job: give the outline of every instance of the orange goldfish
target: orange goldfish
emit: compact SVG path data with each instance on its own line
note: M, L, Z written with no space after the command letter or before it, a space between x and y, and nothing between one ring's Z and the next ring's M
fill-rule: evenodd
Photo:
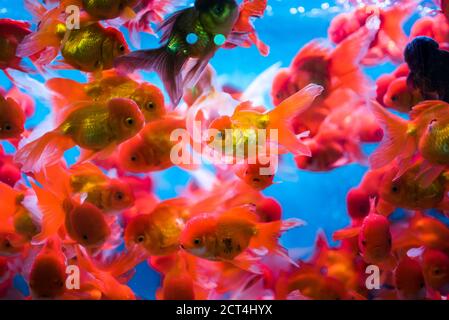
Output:
M144 119L142 114L137 105L132 100L120 98L110 99L107 103L98 103L92 102L80 103L66 118L57 128L45 134L38 139L26 145L18 151L15 157L16 162L21 163L23 171L40 171L41 168L56 163L61 157L66 150L71 148L76 145L90 151L92 156L96 155L101 152L108 154L115 149L117 145L137 134L144 125Z
M417 178L421 185L425 187L430 185L442 172L448 162L446 147L446 124L449 120L447 113L448 104L442 101L434 100L422 102L415 106L410 113L411 119L408 121L387 111L376 102L372 102L372 109L376 116L382 124L384 128L384 138L379 146L372 155L370 159L373 168L380 168L397 159L401 168L401 172L395 177L398 177L410 167L414 162L414 156L418 153L422 156L423 161L417 174Z
M7 98L0 94L0 140L7 139L15 139L19 138L24 131L24 126L26 118L25 114L23 110L19 104L13 99L9 97Z
M251 164L247 163L247 164L236 166L235 171L236 175L245 183L253 188L257 190L262 190L268 187L273 184L274 174L274 170L269 168L268 169L268 165L263 165L259 163ZM268 172L262 172L265 168Z
M422 267L418 261L407 256L404 256L399 262L394 272L394 279L396 290L400 299L413 300L420 300L426 298L426 290L424 277Z
M233 263L241 267L245 270L252 267L247 265L249 261L239 260L239 255L249 248L260 249L265 249L271 252L283 252L277 240L281 233L294 227L300 226L305 223L296 219L291 219L283 221L275 221L267 223L258 223L257 218L249 208L245 207L236 207L218 215L211 214L205 215L199 215L189 219L181 235L181 247L186 251L196 256L213 261L225 261Z
M131 219L128 223L125 229L125 242L128 248L135 245L140 245L151 255L167 255L175 252L179 249L181 233L184 227L184 224L189 214L185 199L172 199L160 203L148 214L140 214Z
M0 145L0 182L2 182L12 187L15 185L18 180L20 180L21 176L21 172L17 165L15 164L13 160L13 156L9 155L6 155L2 147Z
M347 194L346 198L347 210L349 215L352 219L357 220L362 219L368 215L370 211L370 199L369 195L366 191L361 188L351 188Z
M412 90L407 86L407 77L399 77L391 82L384 96L383 101L386 107L394 109L401 112L408 113L411 109L414 106L423 100L422 96L418 90Z
M350 298L346 291L344 284L335 278L328 276L322 274L310 265L303 264L299 270L289 274L283 274L277 279L276 288L276 299L280 299L319 300L342 300Z
M379 198L378 209L379 213L388 214L396 207L417 210L435 208L448 209L448 200L445 195L447 182L445 175L438 176L430 185L422 186L417 180L417 175L420 169L421 162L418 162L410 167L398 176L400 170L398 166L393 165L385 172L378 186Z
M46 86L52 90L55 94L54 99L54 106L58 109L73 105L73 101L83 101L87 100L98 101L107 101L113 98L125 98L133 100L136 103L143 114L147 122L162 118L166 113L163 95L159 88L151 84L144 82L140 83L126 76L119 75L115 72L103 72L101 79L94 79L86 84L82 84L70 79L58 78L54 78L47 81Z
M93 204L106 213L119 211L130 207L134 204L135 198L131 187L126 183L118 179L110 179L97 167L90 164L82 164L71 169L70 184L74 193L83 193L87 195L85 201Z
M39 181L45 188L41 188L32 182L32 186L36 194L38 201L38 206L41 210L43 214L41 232L33 238L33 242L40 242L56 234L63 227L72 240L86 247L95 248L102 246L110 235L111 231L110 227L103 212L91 203L86 202L81 204L70 196L70 187L64 179L58 182L52 181L54 184L45 183L44 181ZM60 172L62 171L59 167L55 166L46 170ZM49 175L54 177L54 174Z
M310 107L314 99L322 93L323 87L314 84L310 84L286 99L280 104L272 110L264 113L254 109L249 102L243 103L236 107L232 116L223 116L216 119L210 124L209 128L218 130L217 136L210 139L209 144L216 149L222 149L226 140L227 129L232 129L231 135L233 146L233 151L241 146L246 144L252 135L257 136L257 130L261 129L266 130L268 137L271 129L277 130L278 134L278 141L272 141L284 147L290 152L296 155L301 154L310 155L310 151L306 145L298 139L292 130L291 121L296 115L300 114ZM248 156L247 149L244 156ZM259 140L258 144L262 143Z
M196 295L195 292L195 286L193 277L190 274L187 269L186 263L180 254L175 259L174 264L167 272L164 276L162 286L158 291L156 295L157 295L158 299L169 300L195 300Z
M395 250L403 249L406 250L411 248L424 246L431 249L445 250L449 250L448 240L449 242L449 227L437 219L423 214L419 211L416 211L412 219L406 224L405 229L394 241L394 246Z
M143 256L138 250L134 250L122 253L115 257L114 261L108 265L100 268L85 252L82 248L76 245L76 256L79 267L91 274L92 279L88 281L91 287L96 288L101 294L101 299L110 300L135 300L136 298L134 293L129 286L123 283L127 279L126 274L130 272L136 265L143 261Z
M185 120L170 116L147 124L137 136L121 145L119 155L119 164L126 170L137 173L163 170L175 165L171 159L171 153L174 146L178 144L178 141L172 141L170 138L173 130L185 128ZM187 169L192 168L187 164L179 164Z

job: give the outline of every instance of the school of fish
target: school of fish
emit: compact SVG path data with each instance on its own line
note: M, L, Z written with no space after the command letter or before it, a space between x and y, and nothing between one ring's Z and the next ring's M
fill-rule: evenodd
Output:
M350 7L334 16L328 27L328 39L314 39L300 48L287 67L270 69L251 85L271 96L270 105L264 105L247 90L219 83L217 73L209 62L216 52L255 46L261 55L269 55L270 49L253 22L267 14L268 0L195 0L191 5L179 0L24 0L25 9L33 16L32 22L0 18L0 67L11 83L10 90L0 88L0 140L15 148L12 154L0 146L0 299L52 299L125 300L141 298L129 285L138 264L145 263L162 277L155 299L183 300L204 299L285 299L296 300L449 299L449 1L435 0L435 9L417 18L408 34L403 28L420 6L420 0L374 1L349 1ZM319 231L309 257L298 259L279 243L282 234L306 224L298 211L293 218L283 218L283 208L275 198L265 196L262 191L279 181L273 168L258 154L236 154L238 149L249 145L258 130L274 130L278 135L265 141L255 140L258 148L267 147L269 158L283 164L283 155L292 154L298 170L325 172L355 162L369 167L358 186L348 190L346 202L350 225L331 234L337 245L331 246L324 232ZM155 195L155 173L176 166L191 174L191 179L175 198L161 200ZM40 77L38 89L47 93L50 113L45 123L26 127L26 123L35 113L34 91L20 82L32 74ZM387 62L397 65L395 70L372 81L363 68ZM160 47L134 50L130 47L145 47L141 35L160 35ZM55 72L70 69L83 72L88 80L79 82ZM65 162L64 152L75 147L81 151L75 164ZM203 155L215 166L212 175L193 159ZM155 71L164 86L144 81L141 74ZM79 8L77 27L69 25L70 8ZM14 286L16 277L21 277L30 291L27 295ZM173 140L173 131L189 132L190 139ZM214 132L203 140L194 135L197 130ZM377 144L369 156L363 148L369 144ZM173 149L185 161L173 161ZM374 266L379 279L366 270ZM70 267L78 271L73 278Z

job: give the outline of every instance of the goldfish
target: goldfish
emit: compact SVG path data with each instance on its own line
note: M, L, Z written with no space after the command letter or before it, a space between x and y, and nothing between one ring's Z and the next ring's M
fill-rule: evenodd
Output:
M120 143L127 140L137 134L143 126L144 120L142 113L136 104L132 100L120 98L110 99L107 103L85 102L81 103L72 110L61 124L53 130L46 133L38 139L26 145L16 153L15 160L22 164L23 171L39 171L45 165L50 165L56 163L60 158L65 150L69 149L76 145L87 150L91 151L92 155L102 152L110 153Z
M346 204L348 213L351 218L356 220L358 219L362 219L368 215L370 211L370 199L369 195L366 191L361 188L353 188L348 191L346 198Z
M317 271L310 265L303 264L302 268L297 271L290 274L284 274L277 280L276 287L276 299L287 299L291 300L295 299L304 300L340 300L349 299L349 295L346 293L344 284L332 277L324 275Z
M41 188L34 183L31 184L36 194L38 202L38 206L42 211L43 215L41 229L40 233L33 238L33 242L41 242L50 237L60 232L62 227L65 233L75 242L87 247L94 248L101 247L106 241L111 233L111 229L110 224L101 210L94 205L88 202L81 203L75 199L71 197L69 187L64 180L54 185L40 181L45 188ZM60 167L55 166L47 170L51 171L62 172Z
M356 92L364 93L369 83L359 68L360 60L362 55L366 51L376 32L378 27L378 21L376 17L372 17L367 25L346 39L334 48L319 40L313 40L300 49L292 61L289 68L280 70L273 82L271 93L273 103L277 105L290 96L312 82L322 86L324 90L322 98L326 98L336 89L350 88ZM344 65L341 61L345 61Z
M422 265L424 277L427 285L432 289L438 291L442 295L447 295L449 292L449 258L446 253L438 250L432 249L426 249L423 254L422 259Z
M385 216L375 213L373 204L371 204L371 211L363 220L359 226L352 227L336 231L333 235L334 240L340 240L357 236L358 238L358 247L366 263L392 265L394 258L391 253L392 247L392 237L390 229L390 224L388 220Z
M253 213L247 207L235 207L219 215L198 215L188 220L180 238L181 247L186 251L196 256L213 261L231 261L246 271L248 261L242 260L238 261L238 256L242 254L247 248L264 248L272 252L280 252L281 249L277 243L277 239L282 232L304 224L301 220L293 219L282 221L275 221L267 223L257 223Z
M212 137L208 143L215 149L222 149L227 139L231 138L233 145L233 151L240 146L246 144L252 135L257 136L256 130L267 130L267 135L270 135L270 130L275 129L278 133L278 141L272 141L284 147L290 152L296 155L299 154L310 155L310 151L306 145L298 139L292 130L290 122L294 116L300 114L310 107L314 99L322 93L323 87L314 84L310 84L285 100L275 108L269 112L262 113L257 110L251 110L251 105L248 103L242 103L236 107L232 116L223 116L213 120L208 128L218 130L216 137ZM231 137L226 137L227 132L226 129L233 129L231 132ZM248 150L245 150L245 156L248 157ZM262 144L262 141L258 141L257 144Z
M446 101L449 99L448 94L446 90L448 81L445 77L446 73L445 69L449 56L448 52L439 48L439 44L434 40L428 37L420 36L415 38L409 43L407 45L404 52L404 58L410 69L410 73L407 79L409 86L419 90L424 99L428 100L435 99Z
M161 299L166 300L195 300L196 295L195 292L195 286L193 278L188 271L185 260L179 255L178 255L174 263L164 276L163 281L161 288L157 294Z
M424 16L419 19L414 23L410 32L410 38L413 39L419 36L424 36L429 37L433 39L443 46L449 39L449 24L447 19L442 13L438 13L432 16Z
M30 68L23 64L22 58L19 55L17 50L19 45L24 39L27 36L31 33L29 22L20 21L9 19L0 19L0 46L1 50L0 59L0 68L3 70L10 80L14 82L13 77L8 73L7 69L14 69L25 72L30 72Z
M417 175L421 169L422 161L419 161L414 164L403 171L396 165L392 165L385 169L378 182L378 193L377 191L378 201L377 208L379 212L386 215L391 213L395 207L418 210L424 209L437 208L445 210L447 206L447 200L445 196L445 192L447 183L446 178L443 174L438 177L429 185L421 185L417 179Z
M93 79L84 85L73 80L61 78L54 78L47 81L46 86L54 92L54 107L62 110L68 106L72 105L74 101L83 101L87 100L98 101L107 101L114 98L125 98L133 100L139 107L147 122L162 118L166 113L164 97L159 88L149 83L144 82L140 83L126 76L119 75L115 72L103 72L101 79Z
M366 24L370 17L377 16L380 21L380 25L374 37L370 42L369 49L361 58L364 65L372 65L381 62L386 58L390 59L394 62L401 62L403 49L406 45L407 39L402 27L406 19L410 17L418 4L412 0L407 0L399 2L383 8L377 5L361 5L354 10L348 13L341 13L333 19L328 30L328 36L331 41L338 44L358 30Z
M33 297L37 299L54 299L61 298L65 292L66 288L66 258L63 253L60 242L54 239L50 239L41 250L33 262L29 277L29 283L32 294Z
M400 233L395 241L394 246L396 250L415 248L423 246L430 249L443 250L447 250L448 248L447 240L449 239L449 228L444 223L433 217L426 215L419 211L415 211L414 216L406 223L404 232Z
M99 291L101 299L110 300L135 300L136 297L132 290L127 285L120 282L120 279L126 279L126 274L132 270L138 264L143 261L141 253L139 251L135 251L122 252L120 255L116 256L113 262L103 268L97 265L86 253L83 249L78 246L75 247L78 266L92 275L92 279L88 281L91 286Z
M238 18L238 6L234 0L216 0L212 1L196 0L194 6L189 8L178 11L162 23L159 28L164 32L160 40L165 44L157 49L139 50L115 59L115 67L129 71L137 69L155 70L161 78L172 102L176 107L182 96L184 87L195 85L199 77L218 48L224 44ZM187 66L192 59L196 60L193 65Z
M175 252L179 249L181 233L189 213L184 199L173 199L159 203L150 213L137 215L129 221L125 229L125 242L128 247L136 245L140 245L151 255L167 255Z
M25 197L24 193L0 182L0 192L1 190L0 200L3 205L3 211L0 217L0 219L2 226L17 234L16 239L20 242L16 242L21 246L24 245L34 237L39 231L39 226L36 218L23 204ZM20 241L20 236L23 239Z
M185 127L185 120L177 117L169 116L147 124L137 136L123 144L120 148L119 155L119 163L127 170L133 172L144 172L164 170L174 165L171 159L171 150L177 145L178 141L172 141L170 137L173 131L177 129L181 129ZM187 164L179 164L188 169L192 167Z
M48 53L40 59L39 62L41 68L47 64L51 63L60 51L63 58L60 64L86 72L98 72L112 68L114 59L119 56L125 54L129 51L125 40L121 32L112 27L104 27L98 23L86 23L84 20L80 28L71 30L67 29L65 23L58 20L54 15L49 13L48 19L42 21L38 31L32 33L26 36L17 48L17 53L19 57L28 57L43 51L45 49Z
M25 114L23 110L19 104L13 99L9 97L5 98L4 96L0 94L0 140L7 139L14 139L19 138L24 131L24 126L26 118Z
M425 281L421 265L418 261L407 256L404 256L399 262L394 272L394 280L397 292L400 299L415 300L420 300L426 298L426 292Z
M273 184L274 174L274 170L269 168L267 165L263 165L259 163L252 164L248 163L240 166L236 168L236 175L245 183L257 190L262 190L268 187ZM266 171L268 172L264 172L264 168Z
M411 109L414 106L423 100L420 92L416 90L410 90L407 84L407 77L401 77L392 81L389 86L384 96L383 101L386 107L394 109L400 112L408 113Z
M60 8L65 8L68 6L74 5L79 7L86 11L89 15L91 17L95 19L102 20L113 19L119 17L127 18L131 18L135 16L135 13L132 8L139 1L137 0L72 0L60 0Z
M385 135L379 147L371 156L370 161L373 168L379 168L384 166L392 160L397 159L402 166L401 170L397 176L398 177L414 164L414 158L418 153L422 158L422 164L417 174L417 179L421 185L425 187L430 185L443 171L446 163L445 152L445 140L444 131L446 118L444 111L448 103L437 100L430 100L422 102L414 107L410 114L411 120L408 121L384 110L381 106L374 102L372 105L372 109L382 124L385 130Z
M70 184L71 188L74 193L82 193L86 194L85 201L93 204L105 213L116 212L129 208L134 204L135 198L131 187L126 183L118 179L110 179L100 170L96 167L89 164L84 164L71 169Z
M0 182L4 183L12 187L14 186L21 177L21 172L17 165L15 164L13 160L13 156L5 154L5 153L2 147L0 145Z
M231 35L234 34L243 33L248 35L248 39L242 43L237 44L243 47L248 47L252 44L254 44L263 56L267 56L269 53L269 47L263 42L258 38L255 28L252 22L253 18L259 18L263 17L265 11L267 6L267 0L258 0L254 1L248 0L244 0L239 7L239 16L236 22L233 27ZM227 42L224 46L226 48L231 48L237 45L231 42Z

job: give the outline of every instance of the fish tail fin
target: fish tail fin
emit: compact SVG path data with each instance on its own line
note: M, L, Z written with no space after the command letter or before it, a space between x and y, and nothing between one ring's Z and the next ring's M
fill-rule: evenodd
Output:
M370 162L373 169L380 168L388 164L400 155L404 159L413 155L416 145L413 136L408 133L409 127L408 122L400 117L389 112L377 102L373 101L371 103L371 110L384 128L384 136L379 146L370 157Z
M277 106L269 112L269 125L267 129L273 129L278 130L278 136L279 144L285 147L295 155L302 154L311 156L309 148L296 137L289 123L294 117L302 113L310 107L317 96L323 91L323 87L315 84L310 84L283 101Z
M58 78L52 78L47 81L45 85L49 90L53 91L53 106L58 110L62 109L75 101L89 100L89 98L86 94L84 90L84 86L80 83L70 79Z
M23 172L39 171L46 166L56 163L62 156L65 151L75 145L72 140L68 137L55 130L45 134L41 137L34 141L29 143L17 151L15 157L15 161L21 164Z
M333 240L335 241L342 240L355 237L360 233L360 227L348 227L350 228L346 228L338 230L333 233Z
M183 55L181 56L170 52L165 46L157 49L143 50L135 51L123 56L116 58L115 62L115 66L119 69L129 72L139 69L150 70L157 72L163 82L173 104L177 106L182 96L183 92L181 71L188 58L189 57Z
M380 22L379 17L374 13L367 21L365 26L361 28L355 33L343 40L336 48L331 55L330 73L338 78L337 87L351 88L356 92L366 92L371 86L363 72L361 71L359 66L363 58L367 55L370 45L374 39L379 29Z
M58 30L60 27L65 28L64 24L57 20L49 19L49 20L42 24L42 25L38 31L28 34L18 46L17 49L17 56L22 57L30 57L38 54L44 51L50 47L57 48L61 45L62 37L58 34ZM55 50L53 55L57 54ZM55 56L51 57L55 59ZM47 57L49 61L51 59Z
M41 188L32 182L31 184L33 189L36 194L38 201L38 206L41 211L43 216L42 219L41 229L40 233L35 236L32 241L34 243L40 243L54 235L58 232L61 226L63 226L65 217L65 213L63 205L64 200L54 193L47 190L47 188Z
M251 242L251 247L258 248L265 248L270 251L274 251L277 252L282 249L277 241L282 233L293 228L305 225L305 222L299 219L292 218L282 221L279 220L267 223L261 223L257 224L257 231Z

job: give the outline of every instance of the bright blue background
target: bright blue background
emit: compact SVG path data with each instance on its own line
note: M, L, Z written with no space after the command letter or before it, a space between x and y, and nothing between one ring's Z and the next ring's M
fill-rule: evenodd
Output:
M327 27L334 14L327 12L313 16L290 13L290 9L301 5L308 11L313 8L318 8L323 1L315 0L298 1L288 0L270 0L271 14L255 22L260 38L272 47L269 57L262 57L254 47L247 49L219 50L211 62L219 75L227 75L232 83L241 88L245 87L261 72L276 62L281 61L283 66L287 66L300 47L312 39L319 37L326 37ZM366 168L356 164L343 167L327 173L313 173L295 170L298 178L295 182L286 179L282 183L273 185L264 191L266 195L275 197L282 205L285 217L298 217L307 221L307 226L288 232L281 240L287 248L306 248L312 246L318 229L324 230L329 237L333 231L348 224L345 202L346 193L352 187L358 184ZM176 196L176 191L188 181L189 175L176 167L165 172L154 175L157 194L162 200ZM155 290L159 284L158 275L143 263L138 268L137 273L130 284L142 298L153 299ZM32 16L24 10L22 0L0 0L0 17L29 20ZM36 125L49 111L48 106L38 101L38 108L36 116L28 121L27 126ZM394 67L388 64L366 70L370 77L376 77L380 74L391 71ZM148 48L157 46L157 39L151 36L144 36L142 47ZM78 80L84 80L78 71L62 71L61 75ZM5 88L11 87L9 82L2 73L0 74L0 85ZM145 79L160 83L154 75L146 73ZM287 156L286 163L295 168L291 158ZM409 22L405 29L411 28Z

